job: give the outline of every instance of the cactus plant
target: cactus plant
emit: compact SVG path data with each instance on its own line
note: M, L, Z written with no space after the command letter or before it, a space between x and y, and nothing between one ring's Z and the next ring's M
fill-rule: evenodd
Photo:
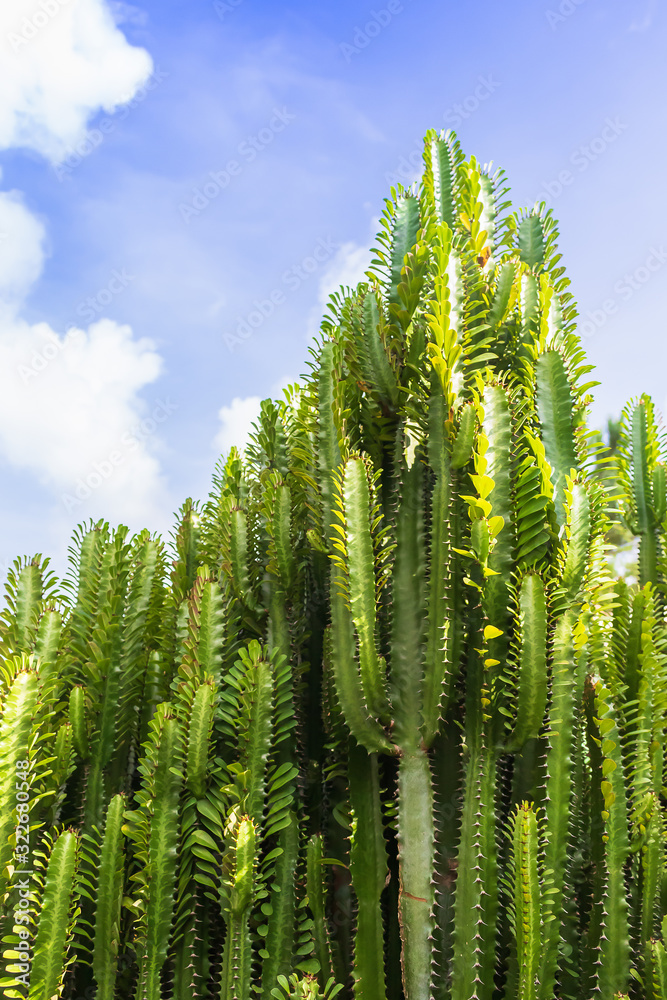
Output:
M69 576L58 583L41 557L14 563L0 626L0 896L6 967L0 985L7 997L190 998L353 997L366 1000L586 1000L592 996L667 1000L664 753L667 703L664 444L650 399L643 397L624 414L612 463L586 421L590 383L550 210L511 211L503 174L464 157L454 134L427 133L421 185L391 190L366 281L332 295L307 375L277 402L265 401L244 454L234 449L218 466L207 502L183 504L170 548L146 531L134 538L101 522L81 526L74 539ZM640 541L640 585L613 580L607 560L608 538L620 512Z

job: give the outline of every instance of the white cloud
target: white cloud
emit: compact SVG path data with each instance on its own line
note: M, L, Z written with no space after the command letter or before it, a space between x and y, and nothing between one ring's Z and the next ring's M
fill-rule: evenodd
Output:
M134 340L130 327L103 318L85 330L70 330L62 337L46 323L29 324L20 315L25 295L42 270L44 229L24 205L18 192L0 193L0 232L6 237L0 241L0 455L17 467L29 470L58 497L71 522L102 513L115 520L155 522L165 491L157 456L158 432L170 412L171 404L166 400L156 414L158 400L147 408L138 394L161 374L162 361L149 340Z
M54 163L62 161L85 133L87 121L100 107L110 112L130 100L152 71L152 59L146 50L130 45L115 23L111 11L104 0L11 0L0 5L0 148L23 147L37 151Z
M62 338L46 323L32 325L0 316L0 451L13 465L31 470L58 498L67 513L74 511L76 520L99 510L115 520L150 520L158 512L164 485L156 452L155 432L168 416L171 408L169 401L157 411L157 402L146 409L137 393L157 378L163 365L150 340L135 340L129 327L104 318L85 330L71 330Z
M43 258L44 226L24 207L19 191L0 192L0 300L7 302L20 302L30 287L37 279L41 273Z
M284 375L270 386L267 396L234 397L230 405L225 405L217 412L221 425L214 439L213 444L218 453L227 455L233 445L243 452L248 443L253 424L258 420L260 413L261 400L267 397L276 401L283 399L285 390L299 382L297 378Z
M223 406L217 414L221 422L221 426L214 440L214 445L219 452L227 455L232 446L236 446L239 450L243 450L247 444L253 424L259 416L261 399L258 395L244 398L235 397L229 406Z

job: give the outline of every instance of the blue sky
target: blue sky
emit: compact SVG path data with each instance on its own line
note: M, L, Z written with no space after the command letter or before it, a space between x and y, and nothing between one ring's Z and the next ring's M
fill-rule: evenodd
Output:
M466 152L505 168L515 205L547 199L560 222L560 245L579 305L587 349L600 383L592 418L600 426L632 396L648 390L661 410L667 403L665 316L667 309L667 197L663 178L666 26L664 4L655 0L442 3L429 0L344 0L335 4L254 0L153 0L135 5L97 0L5 0L0 18L0 314L0 469L0 564L21 553L48 552L62 569L68 538L76 523L94 516L164 530L185 496L205 496L219 450L242 438L260 399L300 376L329 291L361 277L389 183L415 179L421 138L426 129L454 126Z

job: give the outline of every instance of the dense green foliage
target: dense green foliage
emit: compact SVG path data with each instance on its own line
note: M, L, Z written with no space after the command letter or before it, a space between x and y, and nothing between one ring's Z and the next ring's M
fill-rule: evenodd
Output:
M0 894L4 997L161 1000L352 997L362 1000L608 1000L626 993L638 1000L667 1000L667 964L662 923L667 914L664 770L667 686L664 448L650 399L628 406L611 454L585 424L590 383L550 211L511 212L503 177L464 157L454 136L427 135L421 187L391 192L367 282L332 297L308 375L279 402L265 401L247 452L232 451L217 470L209 500L183 506L171 548L155 537L90 523L74 537L69 576L59 584L40 557L14 564L0 630ZM614 580L607 558L609 533L621 520L639 539L639 584Z

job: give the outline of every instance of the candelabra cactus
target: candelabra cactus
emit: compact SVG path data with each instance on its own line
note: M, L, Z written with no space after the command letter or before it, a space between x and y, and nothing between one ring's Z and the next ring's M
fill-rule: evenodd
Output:
M589 1000L590 996L667 1000L664 762L667 690L663 549L665 490L662 441L650 401L644 397L624 416L613 470L586 424L590 372L575 333L575 309L557 250L555 222L544 206L512 213L502 176L465 159L454 135L427 134L421 186L391 191L367 281L332 296L307 376L277 403L265 402L244 455L233 449L216 470L213 491L204 505L184 504L173 540L171 573L162 541L91 523L75 537L70 576L59 585L39 556L10 571L0 633L0 896L6 997L158 1000L346 997L373 1000ZM627 523L640 537L639 587L609 577L605 539L620 497Z

